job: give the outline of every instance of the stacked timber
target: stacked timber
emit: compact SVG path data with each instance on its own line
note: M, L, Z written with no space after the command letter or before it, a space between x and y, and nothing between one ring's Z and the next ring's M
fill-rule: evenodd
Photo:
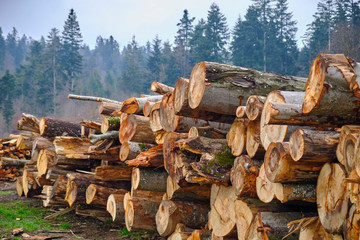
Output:
M285 235L289 239L359 239L360 197L360 118L358 106L360 99L360 65L355 61L341 54L320 54L313 62L308 79L263 72L247 68L211 62L202 62L195 65L189 78L179 78L174 88L154 81L150 90L160 95L149 95L128 98L121 102L103 98L71 95L72 99L100 102L99 108L100 122L85 119L80 123L72 123L58 119L44 118L38 119L25 113L17 128L26 131L12 143L19 147L18 151L32 150L25 163L23 175L17 179L17 190L20 195L41 197L45 206L76 206L87 203L88 209L76 209L78 214L96 217L103 220L109 218L118 224L125 225L129 231L151 231L169 239L282 239Z

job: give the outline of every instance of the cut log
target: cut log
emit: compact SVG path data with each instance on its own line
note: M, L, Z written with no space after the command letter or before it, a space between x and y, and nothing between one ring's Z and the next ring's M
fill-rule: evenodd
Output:
M76 210L75 211L76 215L79 215L85 217L90 217L100 221L105 222L111 221L111 217L106 210L107 209L101 208L94 208L92 205L91 208L84 208L84 206L76 206Z
M271 107L271 103L276 102L282 103L299 104L301 103L304 96L304 92L275 91L269 93L264 104L263 110L261 114L260 125L260 133L261 141L263 146L266 151L270 143L274 142L278 142L289 141L290 135L294 129L293 127L285 125L272 125L266 124L267 120L269 108Z
M20 195L20 197L24 195L23 187L22 185L23 183L22 176L20 176L16 178L16 190L19 197Z
M6 166L24 166L26 164L30 163L30 160L20 159L16 159L12 158L2 157L0 161L0 169L5 167Z
M357 170L354 170L350 172L346 180L346 188L349 195L350 202L359 206L360 200L360 194L359 196L360 190L360 179L356 171Z
M186 226L192 228L200 228L205 226L208 220L208 213L210 209L209 204L190 202L173 201L167 200L163 200L160 205L156 215L156 220L157 232L163 237L168 236L174 232L175 228L178 223L182 223Z
M160 114L159 110L160 108L161 102L156 102L151 109L149 117L150 125L150 126L153 132L155 132L163 130L163 126L161 125L160 118Z
M108 102L117 104L121 104L122 103L114 100L113 100L105 98L100 97L88 96L77 95L73 94L69 94L68 97L70 99L85 101L89 101L102 102Z
M336 158L336 150L339 139L340 133L333 131L317 131L306 129L297 128L291 135L289 142L290 154L293 160L301 162L303 161L318 162L330 162Z
M119 139L121 143L132 141L132 142L151 143L155 143L155 137L151 128L150 127L149 118L137 115L129 115L122 121L119 132Z
M18 150L31 150L33 145L33 141L35 140L36 135L34 134L26 134L22 133L24 134L20 134L18 138L17 137L16 148Z
M317 115L334 116L338 116L340 120L344 121L346 119L349 124L357 124L359 119L358 108L358 104L360 96L360 90L358 85L360 69L360 65L342 54L319 54L312 63L308 80L306 84L305 95L302 112Z
M340 233L347 217L348 209L349 194L346 190L346 185L345 181L346 173L342 166L336 163L326 163L322 168L319 175L317 183L316 192L317 204L318 208L318 212L321 223L327 232L332 233Z
M259 171L259 175L256 180L256 189L257 195L260 200L265 203L269 203L270 202L274 199L275 195L274 190L274 185L278 184L279 183L274 183L269 180L266 175L264 167L264 164L262 164Z
M118 117L104 117L102 122L101 125L101 132L104 133L108 132L113 130L118 131L120 127L120 118Z
M148 199L132 197L131 200L127 200L127 204L125 212L125 223L128 231L145 231L156 232L156 226L155 217L161 201L159 201L156 199Z
M163 144L164 142L164 140L166 136L168 133L165 131L156 131L158 132L154 132L155 138L156 143L159 145Z
M238 106L236 110L236 117L239 118L247 118L246 111L246 107L244 106Z
M132 97L124 101L121 108L121 111L130 114L136 114L143 113L144 104L148 101L153 102L161 101L163 97L163 95L154 95L156 96L151 96L140 98L138 98Z
M344 151L343 149L344 157L344 165L346 170L348 174L356 168L356 157L357 157L355 153L356 143L360 138L360 133L349 133L345 139L344 144Z
M175 86L174 92L173 106L174 112L171 114L175 114L181 116L194 118L217 122L222 122L230 124L234 121L235 116L231 115L226 115L205 111L201 111L192 109L189 105L188 97L189 87L189 79L179 78Z
M263 96L253 95L251 97L250 95L246 103L246 107L245 109L247 118L252 121L259 120L260 120L262 110L264 106L264 103L266 99L267 98Z
M22 117L17 123L17 129L20 130L28 131L36 133L40 133L40 131L39 127L40 121L34 116L30 114L28 114L22 113Z
M343 238L341 234L332 234L327 232L321 224L319 220L316 221L301 228L299 236L299 240L343 240Z
M41 187L37 184L36 180L37 172L35 169L24 169L22 179L22 185L25 197L31 197L40 193L41 193Z
M49 168L55 165L55 151L50 149L42 149L44 150L40 150L37 161L37 164L38 176L41 176L46 174Z
M112 217L113 222L125 223L125 215L124 202L123 204L125 194L119 193L115 194L111 193L108 198L106 208Z
M91 134L90 139L92 144L96 144L99 141L109 139L117 139L119 136L119 131L108 131L108 132L101 134Z
M73 123L66 121L60 120L58 119L46 118L42 117L40 121L39 127L41 136L53 137L60 136L66 136L81 137L81 125L79 124ZM85 133L86 136L89 133Z
M80 202L84 201L85 203L85 193L86 189L92 182L94 178L94 176L93 175L89 175L76 173L71 173L73 174L67 174L67 178L68 178L67 182L66 189L65 201L69 203L70 208L75 202L76 201Z
M121 194L123 195L128 192L127 190L123 189L109 188L94 184L90 184L87 188L85 193L86 199L86 203L91 205L104 207L107 205L108 197L112 194Z
M308 181L316 181L323 164L322 162L296 162L291 158L289 150L289 143L281 143L271 143L268 148L265 155L264 164L266 174L269 180L273 182L280 183Z
M100 133L101 129L101 123L94 121L86 120L82 120L80 123L81 126L87 128L93 129L95 132Z
M152 91L159 94L163 95L169 92L175 91L174 90L174 88L166 85L162 83L158 82L153 82L151 85L151 91Z
M50 194L49 198L52 199L60 199L64 200L64 199L66 195L67 178L66 175L59 175L57 179L54 183L51 194Z
M299 200L314 203L316 202L316 185L313 183L285 183L281 184L279 183L274 185L274 189L275 197L280 201L283 203L290 201Z
M65 158L83 159L87 159L88 157L87 153L90 146L92 146L92 143L87 139L75 137L56 137L54 141L55 150L57 155L61 155L67 157Z
M346 239L359 239L360 219L360 214L358 210L357 209L356 205L353 205L350 207L349 214L347 221L345 223L344 231L343 231L345 240Z
M249 121L248 125L246 127L246 151L249 157L253 159L263 159L266 151L265 150L261 143L260 134L260 123L259 119L254 121Z
M150 115L151 109L154 105L156 102L147 101L144 105L143 110L143 114L145 117L149 117ZM160 100L159 102L161 102Z
M137 190L143 190L159 192L166 192L166 182L168 175L166 171L162 169L142 168L133 168L132 172L131 181L132 191Z
M246 141L246 128L249 121L246 119L240 118L236 118L230 128L226 136L227 144L231 149L231 153L235 156L239 156L245 151Z
M226 187L222 185L214 184L212 185L211 194L210 204L211 210L209 216L209 224L211 225L213 233L217 236L226 236L234 232L236 228L235 224L236 224L235 214L234 201L236 200L236 196L232 187Z
M167 178L166 192L169 199L191 200L202 201L210 201L211 187L210 185L206 185L192 184L185 181L182 181L178 183L175 181L169 176Z
M299 91L304 89L306 80L299 77L293 77L257 71L252 69L230 65L210 62L202 62L195 65L191 73L189 81L189 91L188 95L190 108L230 115L235 115L236 108L240 105L244 106L247 100L250 95L265 95L274 90L286 90Z
M163 167L164 165L163 146L164 145L159 145L157 146L149 149L148 151L142 152L134 159L125 161L126 164L130 167Z
M360 133L360 126L356 125L345 125L341 127L341 128L339 140L336 151L336 156L338 160L341 164L345 165L344 154L345 156L344 149L345 141L348 134L353 133ZM358 175L360 172L359 170Z
M256 187L256 179L259 174L259 170L262 163L261 161L251 160L247 155L243 155L236 158L234 162L234 165L231 171L230 179L234 190L235 195L242 198L247 197L253 198L257 196Z
M99 166L95 168L95 178L102 181L129 181L131 180L131 176L132 168L117 166Z
M119 156L121 161L124 161L128 159L134 159L142 152L147 151L151 148L155 146L151 144L136 143L134 142L124 142L121 146L120 150L120 154Z
M179 133L171 132L166 135L166 136L164 140L163 148L164 166L165 169L174 180L176 175L177 169L175 162L176 153L174 150L176 143L177 140L184 139L188 137L188 133Z
M196 137L200 137L198 136L205 137L215 139L225 139L226 137L227 132L216 128L211 127L207 126L209 127L191 127L189 131L189 138Z
M117 103L105 102L101 102L99 105L98 111L100 115L101 114L107 116L111 116L114 111L120 110L122 105Z

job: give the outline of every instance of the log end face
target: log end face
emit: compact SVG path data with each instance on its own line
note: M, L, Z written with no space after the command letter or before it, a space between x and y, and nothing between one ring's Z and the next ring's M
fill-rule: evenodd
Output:
M85 197L86 195L86 202L87 204L91 204L93 201L96 195L96 186L93 184L91 184L87 187Z
M264 167L264 163L260 168L259 175L256 179L256 191L259 198L262 202L267 203L271 202L273 200L274 196L273 183L267 178Z
M134 135L136 131L136 125L137 127L136 119L133 115L129 115L125 117L121 123L121 125L119 131L119 139L121 143L129 142L132 138Z
M43 116L40 120L39 127L39 131L41 136L43 136L45 132L46 124L46 118L44 117Z
M280 162L282 155L282 144L278 142L274 142L269 145L269 146L265 154L264 163L264 167L265 173L267 177L270 181L274 181L276 176L278 172L282 170L283 169L279 169L280 167Z
M348 135L345 139L343 151L344 157L344 165L347 172L349 173L353 170L356 169L356 163L355 159L356 157L355 152L356 148L356 144L358 136L356 136L353 134L348 134Z
M171 210L175 208L176 210L176 205L172 202L168 200L163 200L160 205L158 210L156 214L155 220L157 228L159 235L163 237L171 235L174 231L177 223L173 221L174 217L180 213L171 213ZM175 214L175 216L172 215Z
M128 114L132 114L136 113L139 107L139 105L136 98L134 97L132 97L124 101L121 108L121 112L128 113Z
M260 107L261 106L263 105L259 100L257 96L250 96L247 101L245 110L246 112L246 114L249 120L253 121L257 119L260 115L261 110Z
M119 156L121 161L123 161L127 160L128 157L130 153L130 148L128 142L124 142L121 146L120 148L120 152Z
M304 153L305 146L305 142L303 137L304 133L305 132L301 129L297 129L291 134L289 142L289 148L290 154L293 160L295 161L299 161L302 157Z
M132 173L131 180L132 190L136 190L139 186L140 182L141 175L140 177L141 172L140 174L140 169L138 168L133 168Z
M131 200L127 200L127 203L125 213L125 221L126 227L128 231L132 231L132 227L134 222L135 215L134 217L134 211L133 204ZM125 198L124 199L125 201Z
M184 78L179 78L175 86L174 93L174 107L175 113L179 113L186 104L187 106L188 100L188 92L189 80Z
M199 106L205 91L206 71L206 67L205 62L202 62L195 65L191 73L189 81L189 89L188 96L189 106L193 109L197 108Z

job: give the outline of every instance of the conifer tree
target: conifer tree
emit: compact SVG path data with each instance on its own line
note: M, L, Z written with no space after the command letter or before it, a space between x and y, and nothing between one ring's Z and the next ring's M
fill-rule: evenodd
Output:
M6 49L5 40L3 36L2 28L0 26L0 73L4 70L5 64L5 59Z
M161 79L160 75L162 62L162 57L161 40L156 36L152 43L152 48L151 46L150 54L147 60L147 67L149 71L151 74L151 82L148 82L151 84L152 81L160 81L161 83Z
M0 109L2 110L2 114L5 121L7 125L8 130L10 129L11 123L12 118L15 113L13 105L15 89L15 79L14 75L10 74L9 70L6 70L5 75L1 78L0 79Z
M207 40L205 36L206 23L204 19L201 18L197 24L195 26L194 31L192 35L189 44L190 42L190 52L192 57L191 61L192 59L191 65L193 65L201 61L205 61L206 56L210 55L209 50L207 46Z

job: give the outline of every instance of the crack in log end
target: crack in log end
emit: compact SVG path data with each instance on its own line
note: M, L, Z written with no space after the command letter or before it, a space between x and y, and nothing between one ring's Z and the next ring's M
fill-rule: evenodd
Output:
M243 96L239 96L239 106L241 106L243 98Z

